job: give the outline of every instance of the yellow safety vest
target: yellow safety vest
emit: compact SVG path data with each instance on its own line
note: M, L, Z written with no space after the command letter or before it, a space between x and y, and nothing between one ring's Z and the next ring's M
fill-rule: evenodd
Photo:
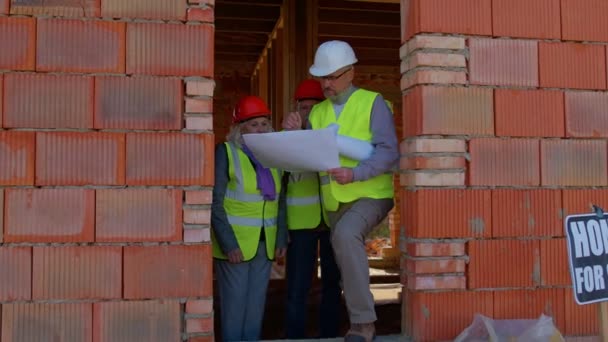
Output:
M319 193L319 175L315 172L304 172L302 173L291 173L289 177L289 182L286 193L287 211L287 219L288 229L292 230L311 229L318 227L321 222L322 214L321 201Z
M337 121L333 106L329 98L315 105L310 113L309 120L313 129L324 129L334 122L339 125L338 134L369 142L373 141L370 127L371 111L375 98L380 94L362 89L357 89L347 101ZM348 203L364 197L378 199L394 197L393 178L392 173L387 173L362 181L341 185L330 179L326 172L320 172L321 189L323 205L327 211L334 211L338 209L339 203ZM340 163L342 167L354 168L358 165L359 161L340 156Z
M280 172L275 169L271 169L275 184L277 195L275 200L266 202L257 187L256 172L248 156L240 149L230 143L225 142L229 164L229 179L224 200L224 208L227 214L228 220L234 232L245 261L252 259L257 253L262 226L264 230L268 259L273 259L276 245L278 206L279 194L281 190ZM215 258L227 259L212 233L213 254Z

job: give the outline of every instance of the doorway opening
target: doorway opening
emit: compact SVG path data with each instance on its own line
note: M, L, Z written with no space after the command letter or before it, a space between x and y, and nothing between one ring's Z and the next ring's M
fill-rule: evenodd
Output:
M308 68L312 63L317 45L329 40L344 40L352 46L358 59L354 83L356 86L381 93L392 104L398 138L402 141L400 67L401 25L400 4L398 0L371 1L363 0L253 0L215 0L215 56L214 131L217 143L223 142L230 127L233 107L241 96L252 94L262 97L269 105L273 115L273 124L278 130L284 114L293 109L291 100L297 84L308 77ZM376 327L378 335L401 334L401 288L399 238L400 234L399 211L399 178L395 176L395 206L388 218L369 235L366 244L370 263L371 287L375 297L378 320ZM286 290L284 265L279 262L274 265L272 279L269 286L262 339L283 339ZM318 272L309 297L309 331L316 331L315 317L321 293L320 281ZM216 304L215 311L216 337L220 334L218 308ZM348 318L344 311L343 334L348 328Z

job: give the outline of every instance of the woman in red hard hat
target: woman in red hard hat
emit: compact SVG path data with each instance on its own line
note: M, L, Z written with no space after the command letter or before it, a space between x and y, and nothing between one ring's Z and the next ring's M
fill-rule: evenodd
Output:
M237 103L233 115L233 125L227 137L227 142L217 145L215 153L215 185L213 191L211 218L214 265L219 291L222 341L243 341L260 340L260 336L264 311L267 287L270 276L272 261L275 257L282 258L285 254L287 239L285 211L285 194L282 188L280 171L263 167L243 142L242 135L253 133L266 133L271 131L270 110L261 98L254 96L246 96Z

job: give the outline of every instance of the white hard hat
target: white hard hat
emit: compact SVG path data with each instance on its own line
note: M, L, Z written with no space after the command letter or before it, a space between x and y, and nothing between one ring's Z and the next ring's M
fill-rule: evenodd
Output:
M334 40L325 42L319 46L316 52L313 65L308 69L311 75L319 77L326 76L338 70L343 67L354 64L357 62L353 49L349 44L343 41Z

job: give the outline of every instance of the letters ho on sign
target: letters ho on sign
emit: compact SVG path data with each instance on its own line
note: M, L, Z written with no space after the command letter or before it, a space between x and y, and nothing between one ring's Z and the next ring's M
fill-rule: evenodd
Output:
M587 304L604 301L608 301L608 212L606 216L593 213L588 214L572 215L566 217L565 222L564 221L567 240L570 270L575 298L578 304Z

